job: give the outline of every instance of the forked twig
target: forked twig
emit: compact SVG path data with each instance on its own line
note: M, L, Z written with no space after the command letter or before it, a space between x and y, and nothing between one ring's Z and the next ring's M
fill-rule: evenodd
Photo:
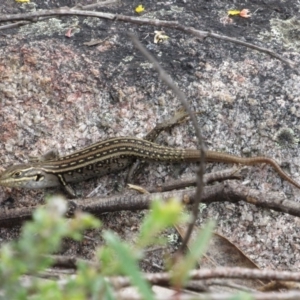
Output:
M174 82L171 78L155 59L145 48L138 40L134 35L130 34L130 36L134 44L139 50L153 65L159 74L159 76L164 83L170 88L171 88L184 107L190 118L194 127L199 146L200 156L201 154L200 165L197 174L197 179L196 200L193 206L192 214L193 218L189 225L185 236L182 243L180 251L183 252L188 242L193 230L198 215L200 202L204 184L203 181L203 177L205 169L205 146L202 137L201 132L194 113L192 112L188 103L186 97L182 91L176 86Z

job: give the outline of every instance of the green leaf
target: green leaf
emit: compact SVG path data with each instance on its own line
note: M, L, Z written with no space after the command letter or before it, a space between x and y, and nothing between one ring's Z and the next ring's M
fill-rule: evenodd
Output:
M240 292L235 295L229 298L228 300L253 300L254 298L253 296L248 293L244 292Z
M173 225L180 222L187 222L188 218L187 214L183 213L183 206L181 202L176 198L170 198L167 202L160 199L153 201L151 205L151 209L148 215L144 220L141 226L140 234L137 243L139 247L145 247L158 242L156 237L160 232Z
M188 279L189 272L194 268L195 268L196 264L201 258L204 254L207 249L210 240L212 235L214 226L215 226L213 221L209 221L201 230L193 242L190 246L187 254L181 261L174 265L172 272L173 274L172 282L174 283L175 287L180 287L184 285Z
M127 275L131 280L133 284L137 287L143 298L147 300L154 300L153 295L150 286L146 280L142 276L138 266L137 259L133 256L132 251L126 244L122 243L116 235L111 232L106 231L108 232L104 232L104 237L107 243L115 252L117 256L116 260L118 260L123 273Z

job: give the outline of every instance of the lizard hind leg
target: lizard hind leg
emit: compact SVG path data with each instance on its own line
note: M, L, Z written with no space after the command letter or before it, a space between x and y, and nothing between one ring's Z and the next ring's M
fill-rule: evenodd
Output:
M178 125L188 120L189 116L184 109L185 108L182 108L175 112L175 113L171 118L161 123L159 123L143 138L146 140L151 142L155 142L156 139L161 132L169 130ZM147 164L148 163L143 160L136 160L132 166L131 166L126 178L126 182L132 182L133 178L134 178L140 174L142 170ZM200 112L196 112L196 114L200 114Z

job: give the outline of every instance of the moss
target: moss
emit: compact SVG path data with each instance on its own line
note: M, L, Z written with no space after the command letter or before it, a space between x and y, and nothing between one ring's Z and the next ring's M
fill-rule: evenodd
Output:
M299 38L300 32L300 20L299 20L295 17L294 17L287 20L276 19L272 19L270 20L271 32L266 32L266 31L261 33L261 37L266 41L274 40L283 45L285 48L290 49L299 50L300 48L300 42Z
M76 17L71 17L73 18L68 18L66 22L56 18L51 18L47 20L29 24L20 28L20 33L24 34L25 35L30 35L31 37L44 35L51 36L55 34L55 33L62 34L64 35L68 29L72 28L72 35L79 32L81 30L77 27L78 23L78 18Z
M278 143L280 146L287 147L293 147L298 141L294 136L294 132L292 129L288 128L281 128L275 135L275 139Z

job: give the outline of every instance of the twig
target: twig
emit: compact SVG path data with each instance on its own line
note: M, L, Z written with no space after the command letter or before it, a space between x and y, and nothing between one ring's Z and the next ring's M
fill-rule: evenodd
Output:
M205 146L202 137L201 132L194 113L192 112L188 103L186 97L182 91L177 87L171 78L166 72L148 51L144 47L138 40L134 35L130 34L132 40L135 45L139 50L153 65L153 66L157 71L162 81L170 88L171 88L184 107L190 118L194 127L200 150L201 159L200 160L200 165L197 174L197 179L196 200L193 207L192 214L193 218L189 225L185 236L182 243L180 251L183 252L186 247L193 230L198 215L199 209L199 205L204 185L203 181L203 177L205 170Z
M255 300L300 300L300 291L289 291L282 293L283 292L271 293L250 293L250 299ZM236 299L237 295L232 293L223 292L221 293L203 293L195 295L191 295L176 293L176 299L185 300L221 300ZM154 298L157 300L174 300L174 295L168 297L164 296L158 296ZM123 296L119 293L117 299L128 300L133 300L132 296L130 297ZM135 297L134 300L142 300L142 297ZM246 299L244 296L244 298L240 297L239 299Z
M49 257L53 260L52 265L54 267L69 269L77 269L77 266L78 262L82 262L90 266L91 267L95 267L99 268L100 266L97 261L92 261L81 259L77 257L73 256L57 255L46 255L44 256Z
M12 23L0 26L0 30L10 29L13 28L18 27L24 25L26 25L32 22L28 21L20 21L18 22Z
M269 280L284 281L300 281L300 272L281 271L269 270L264 270L244 268L236 267L237 268L223 267L219 267L212 269L206 269L194 270L190 271L189 276L189 280L204 280L220 278L229 279L245 279L271 281ZM167 272L163 272L161 273L145 273L144 277L149 283L154 284L167 286L171 285L172 274ZM131 284L130 280L126 277L113 277L108 280L114 285L121 287L125 287Z
M208 279L210 280L199 281L207 287L217 286L228 287L232 290L243 291L250 293L250 292L254 292L257 291L253 288L251 288L241 284L238 284L231 280L213 279ZM198 281L191 281L194 282L200 282ZM213 290L211 287L211 291Z
M113 4L118 2L118 0L108 0L106 1L99 2L92 4L83 6L77 5L71 8L72 9L91 10L96 8L105 6ZM20 21L18 22L17 22L0 26L0 30L10 29L24 25L27 25L33 22L29 21ZM48 19L51 17L42 17L44 18L40 18L39 21Z
M263 270L243 268L238 267L234 268L226 267L220 267L213 269L191 270L189 278L193 280L200 280L216 278L237 279L246 279L265 280L288 281L300 281L300 272L281 271L269 270ZM154 284L165 282L169 282L172 276L168 273L158 273L156 278L155 274L149 274L145 276L147 280Z
M227 202L235 203L242 201L261 207L275 210L276 211L287 213L294 216L300 217L300 203L295 201L288 200L283 193L273 192L264 193L247 187L235 181L227 181L225 182L205 187L201 199L202 203ZM195 197L195 188L191 189L168 192L142 195L134 195L130 193L102 198L98 197L92 198L86 198L69 201L69 211L68 216L72 216L77 209L97 215L108 212L127 210L135 210L148 209L153 199L162 199L162 201L166 201L172 197L176 197L186 204L194 203ZM13 209L0 208L0 226L14 226L30 218L33 212L40 205L36 206Z
M181 189L192 186L196 186L196 179L197 178L193 177L189 179L179 180L175 180L167 184L161 185L162 186L145 187L145 188L149 193L153 193L164 192ZM222 181L230 179L240 179L241 177L237 168L230 168L232 169L227 169L207 174L204 174L203 180L204 184L211 183L217 181Z
M236 39L227 36L221 35L211 32L198 30L193 27L184 26L175 21L167 21L156 19L152 19L108 13L98 12L83 10L79 10L67 8L58 8L60 9L48 10L41 10L22 14L6 15L0 15L0 22L8 21L25 20L36 20L36 18L58 15L70 15L87 16L119 21L128 22L140 25L150 25L161 28L166 27L181 31L198 37L202 39L209 37L234 43L265 53L281 61L286 64L291 68L297 71L293 62L283 57L267 48L262 47Z
M108 6L109 5L119 2L119 0L106 0L108 1L103 1L87 5L83 6L80 7L80 9L86 10L90 10L100 7ZM78 5L74 7L74 9L79 7Z
M283 281L300 281L300 272L279 271L269 270L262 270L242 268L235 268L219 267L214 269L209 269L191 270L189 278L191 280L203 280L220 278L229 279L246 279L270 281L270 280ZM300 291L288 291L283 293L281 292L276 293L276 292L269 293L255 292L251 293L251 299L264 300L296 300L300 299ZM171 286L172 273L145 273L144 278L152 285ZM223 294L210 293L198 294L191 297L187 295L182 297L179 293L177 296L181 299L209 299L224 300L233 297L233 295L228 293L221 293ZM130 278L118 276L120 277L111 277L107 279L111 284L119 289L123 287L131 286ZM168 299L174 299L173 297Z

